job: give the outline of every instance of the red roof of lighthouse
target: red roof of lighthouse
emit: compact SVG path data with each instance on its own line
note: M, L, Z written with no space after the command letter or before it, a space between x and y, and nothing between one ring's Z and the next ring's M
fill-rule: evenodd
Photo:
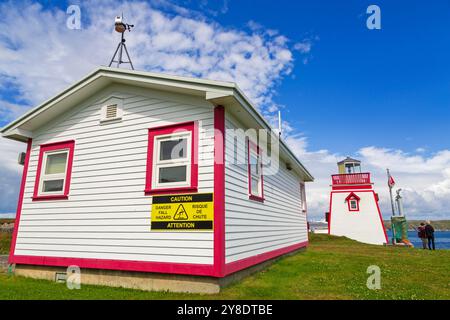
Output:
M351 199L355 199L359 201L360 200L360 196L359 198L354 192L352 192L346 197L345 201L349 201Z

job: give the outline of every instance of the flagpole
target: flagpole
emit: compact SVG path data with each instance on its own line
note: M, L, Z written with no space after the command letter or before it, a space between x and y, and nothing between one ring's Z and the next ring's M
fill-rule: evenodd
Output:
M391 205L392 211L392 215L394 218L395 214L395 209L393 199L392 191L392 187L390 181L391 177L389 169L387 169L388 183L389 190L390 194ZM391 220L391 226L393 237L392 242L395 246L396 243L396 240L395 229L392 222L392 218Z
M388 183L390 194L391 205L392 211L392 215L395 216L395 209L394 204L392 191L392 187L390 183L391 176L390 173L389 169L387 169Z

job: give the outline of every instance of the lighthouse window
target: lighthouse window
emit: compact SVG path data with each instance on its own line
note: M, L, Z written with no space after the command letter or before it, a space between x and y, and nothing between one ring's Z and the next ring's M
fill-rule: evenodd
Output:
M359 211L359 207L358 200L354 199L350 199L352 200L349 200L349 210L352 211Z

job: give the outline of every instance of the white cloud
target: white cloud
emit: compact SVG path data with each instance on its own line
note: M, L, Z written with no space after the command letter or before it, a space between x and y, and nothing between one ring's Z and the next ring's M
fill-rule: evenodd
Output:
M24 144L9 140L0 138L0 212L7 212L8 213L15 212L19 190L22 168L17 162L19 152L25 151L26 147Z
M7 102L9 101L0 100L0 119L4 121L11 121L15 119L26 112L30 107L29 105L23 105Z
M299 51L303 53L309 53L311 51L312 45L311 41L307 40L306 41L297 43L294 45L294 49Z

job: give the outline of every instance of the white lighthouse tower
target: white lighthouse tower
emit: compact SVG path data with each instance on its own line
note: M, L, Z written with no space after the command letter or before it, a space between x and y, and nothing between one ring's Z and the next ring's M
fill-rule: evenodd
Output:
M381 245L389 242L387 237L378 203L378 196L373 189L373 183L371 183L370 173L361 173L361 161L347 157L346 159L338 163L339 174L332 176L332 188L330 196L330 206L328 218L328 231L330 235L343 236L365 243Z

